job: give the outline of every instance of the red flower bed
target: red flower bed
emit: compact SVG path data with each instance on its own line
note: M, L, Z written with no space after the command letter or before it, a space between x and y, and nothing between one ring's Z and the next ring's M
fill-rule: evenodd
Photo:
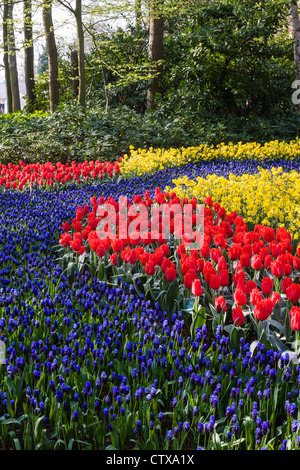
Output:
M36 185L40 186L47 185L52 186L56 184L64 184L68 182L76 183L93 179L102 180L106 178L111 178L119 174L119 161L112 162L86 161L78 164L74 162L64 164L60 163L53 164L50 162L43 164L26 164L21 161L19 165L14 164L0 165L0 186L8 188L18 189L22 190L24 187Z
M122 218L122 202L91 198L91 207L78 208L76 216L72 221L64 223L60 243L74 257L89 266L99 263L110 269L112 275L125 274L135 280L141 277L145 290L150 290L160 300L163 296L158 292L169 292L171 284L177 283L176 296L164 298L183 307L196 296L199 305L211 310L221 322L224 316L230 314L230 321L237 326L243 325L249 317L253 324L273 319L269 326L276 328L276 322L294 330L300 330L300 286L299 281L300 245L294 254L290 233L284 228L276 229L260 225L255 226L253 230L249 230L243 219L234 212L227 214L224 208L209 198L205 198L204 219L204 240L200 249L190 249L191 240L177 240L175 234L178 227L178 220L171 218L169 239L165 238L162 228L166 222L162 214L156 219L159 236L155 239L151 238L149 225L143 223L143 218L133 211L126 222L128 227L136 220L135 231L126 237L120 235L120 229ZM148 191L143 197L137 195L132 204L127 204L128 214L136 203L145 206L149 212L153 205L165 204L170 207L174 204L191 204L196 208L197 201L193 199L180 202L176 194L163 193L157 189L154 200L150 199ZM109 222L98 230L100 222L108 219L106 211L98 218L98 207L106 203L114 207L117 215L117 227L113 237ZM287 341L290 330L285 332ZM276 329L276 335L283 336Z

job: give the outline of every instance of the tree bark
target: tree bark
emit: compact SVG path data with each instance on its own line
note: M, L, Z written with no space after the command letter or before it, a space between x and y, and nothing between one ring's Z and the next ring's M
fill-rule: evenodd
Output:
M295 77L298 81L300 78L300 22L298 5L296 0L290 2L290 23L293 34L294 59L295 71Z
M7 107L6 112L8 113L12 113L12 97L10 77L9 64L9 60L8 56L9 52L8 39L8 27L7 23L8 17L8 0L4 0L3 5L3 37L4 51L4 55L3 62L4 60L5 78L6 85L7 103Z
M78 62L79 78L78 101L79 104L84 107L86 99L86 79L85 70L84 47L84 35L82 21L82 4L81 0L76 0L75 15L76 19L78 42Z
M58 57L56 44L55 39L53 23L52 16L52 0L44 0L43 9L43 20L46 43L48 58L49 80L50 111L53 113L57 107L59 103L59 95L58 72Z
M28 114L29 113L33 112L35 108L36 98L35 92L34 69L34 52L33 45L32 22L32 4L31 0L24 0L23 8L24 26L24 63L25 81L27 100L28 104L27 105Z
M14 30L13 17L13 10L14 4L13 0L8 0L7 30L8 36L8 51L9 49L8 59L10 76L10 80L12 97L12 111L15 112L20 111L21 107L20 98L18 76L16 50Z
M72 79L72 89L75 96L78 96L79 83L79 79L78 60L78 51L76 50L72 50L70 54L71 71Z
M163 45L164 29L164 20L162 13L163 0L150 0L150 21L149 44L149 50L150 72L153 76L150 82L147 94L147 110L155 108L155 95L161 92L160 83L162 76Z

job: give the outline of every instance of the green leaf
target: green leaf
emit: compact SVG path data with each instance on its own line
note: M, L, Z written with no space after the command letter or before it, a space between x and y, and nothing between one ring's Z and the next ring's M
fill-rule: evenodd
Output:
M112 445L108 445L110 446L106 447L106 450L114 450L112 451L119 450Z
M37 420L34 427L34 441L36 444L40 442L43 431L43 428L44 416L42 416L37 419Z
M206 322L206 311L204 307L201 307L198 311L194 316L190 329L190 333L192 338L194 338L196 334L196 329L198 328L200 329Z
M234 349L238 350L240 346L240 340L244 335L244 330L245 329L234 326L233 327L231 330L230 337L231 346L232 345Z
M20 442L18 438L15 438L13 441L14 446L15 450L22 450L21 447L21 446Z
M167 291L165 299L166 305L166 311L171 314L175 307L178 296L179 290L178 283L177 279L174 279L170 285Z

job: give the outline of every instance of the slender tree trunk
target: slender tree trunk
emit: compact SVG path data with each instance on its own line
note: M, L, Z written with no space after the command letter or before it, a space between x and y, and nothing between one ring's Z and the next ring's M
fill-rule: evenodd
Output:
M140 0L135 0L135 22L136 28L140 27L142 22L142 10L141 12L142 1Z
M13 112L19 111L21 108L19 88L18 75L17 65L16 50L14 30L13 17L13 10L14 4L13 0L8 0L8 13L7 17L8 21L7 23L8 41L8 47L9 51L8 58L9 67L12 98L12 108Z
M52 0L44 0L43 9L43 20L46 43L48 58L49 80L50 111L53 113L58 105L59 103L59 95L58 72L58 57L56 44L55 40L53 24L52 17Z
M155 108L155 95L161 92L160 83L162 76L163 45L164 27L164 21L162 13L163 0L150 0L150 22L149 45L149 51L150 69L153 76L148 88L147 97L147 110Z
M3 5L3 33L4 55L4 59L3 57L5 72L6 91L7 97L7 107L6 112L8 113L12 113L12 97L10 77L9 64L9 60L8 56L9 52L8 41L8 27L7 23L8 17L8 0L4 0Z
M30 113L34 111L35 107L36 97L35 92L34 69L34 54L33 45L32 22L32 5L31 0L24 0L23 8L24 26L24 62L25 80L26 92L28 104L28 112Z
M84 46L84 35L82 21L82 4L81 0L76 0L76 4L75 13L77 29L78 41L78 60L79 78L78 101L79 104L84 107L86 100L86 80L85 69Z
M72 81L72 89L75 96L78 96L79 83L79 79L78 60L78 51L76 50L72 50L70 56L71 69Z

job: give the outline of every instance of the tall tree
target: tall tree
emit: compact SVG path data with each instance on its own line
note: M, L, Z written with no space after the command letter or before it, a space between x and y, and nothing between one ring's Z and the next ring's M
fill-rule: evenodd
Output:
M70 53L71 72L72 78L72 89L75 96L78 96L79 80L78 61L78 51L73 49Z
M43 7L43 20L46 43L48 58L49 82L50 111L54 112L59 103L59 94L58 71L58 57L53 25L52 14L52 0L44 0Z
M86 77L85 68L84 45L84 34L82 16L82 0L75 0L75 8L73 8L67 0L58 0L59 3L66 8L75 16L77 32L78 64L79 83L78 90L78 102L81 106L85 107L86 97Z
M299 11L298 4L296 0L291 0L290 5L290 23L293 35L294 58L295 68L295 76L296 80L300 80L300 24Z
M85 70L84 47L84 36L82 20L82 0L76 0L75 15L77 28L78 44L78 66L79 76L78 99L78 103L83 106L85 106L86 94L86 77Z
M24 31L24 64L25 80L26 92L28 104L27 108L29 113L34 111L36 98L35 91L34 68L34 58L33 39L32 16L32 0L24 0L23 7Z
M12 111L15 112L20 110L21 106L19 88L18 73L17 64L16 49L14 29L13 12L14 4L14 0L8 0L7 19L7 27L8 49L8 58L10 77L10 81L12 97Z
M4 59L5 79L6 85L7 103L7 107L6 112L11 113L13 109L12 104L12 95L10 78L9 61L9 56L8 58L9 53L8 32L8 0L3 0L3 33L4 55Z
M164 0L149 0L150 12L150 20L149 43L149 50L150 72L152 76L147 93L147 110L155 108L155 95L161 92L160 82L162 75L163 46L164 30L164 21L162 8L163 6Z

